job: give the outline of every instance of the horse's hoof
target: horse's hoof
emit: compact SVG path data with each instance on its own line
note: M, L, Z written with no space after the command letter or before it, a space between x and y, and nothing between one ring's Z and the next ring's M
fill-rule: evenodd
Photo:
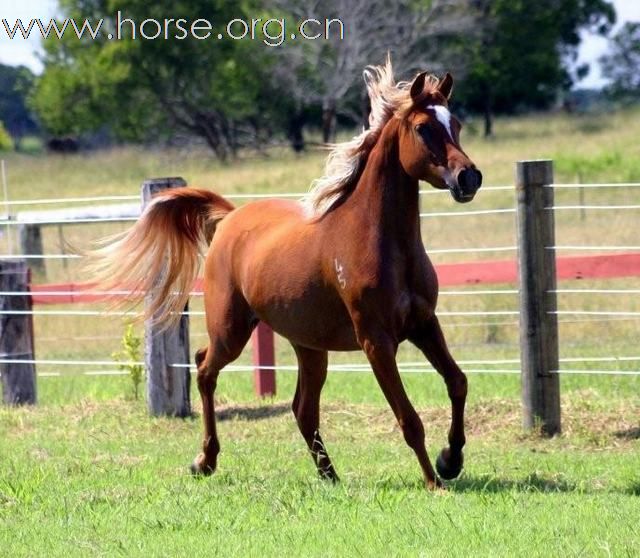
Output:
M323 481L327 481L336 484L340 482L339 478L332 466L331 468L326 470L318 469L319 476Z
M440 453L436 461L436 468L439 475L446 480L451 480L457 478L463 467L463 460L464 462L462 451L454 457L449 448L445 448Z
M209 476L215 472L215 466L213 467L204 463L204 455L200 454L192 463L190 466L191 475L196 476Z

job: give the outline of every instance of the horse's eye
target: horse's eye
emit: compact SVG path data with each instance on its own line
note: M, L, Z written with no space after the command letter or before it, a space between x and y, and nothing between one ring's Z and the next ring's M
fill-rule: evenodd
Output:
M416 131L420 136L426 145L429 150L434 151L437 147L437 143L434 136L433 132L431 128L428 124L420 124L416 126Z

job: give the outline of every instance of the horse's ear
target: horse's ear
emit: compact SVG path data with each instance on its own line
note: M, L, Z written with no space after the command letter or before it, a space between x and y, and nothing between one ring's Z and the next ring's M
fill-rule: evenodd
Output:
M437 88L440 93L447 99L451 97L453 86L453 77L448 71L443 78L439 82Z
M423 93L424 89L427 72L423 72L418 74L414 80L411 86L410 91L411 98L415 101Z

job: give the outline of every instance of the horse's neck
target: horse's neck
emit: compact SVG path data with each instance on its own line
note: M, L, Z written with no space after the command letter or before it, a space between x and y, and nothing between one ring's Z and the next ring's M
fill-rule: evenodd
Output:
M402 168L399 157L397 121L387 126L369 156L355 190L345 205L351 205L350 209L358 214L363 223L362 234L368 227L377 236L381 235L388 240L396 240L402 244L412 243L420 240L419 212L419 192L418 181L410 177Z

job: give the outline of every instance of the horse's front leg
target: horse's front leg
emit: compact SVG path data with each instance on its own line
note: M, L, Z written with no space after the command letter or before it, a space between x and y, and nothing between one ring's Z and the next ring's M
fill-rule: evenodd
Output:
M436 315L425 321L408 339L421 350L436 370L443 377L446 384L452 408L451 426L448 434L449 447L442 450L436 462L436 467L440 476L449 480L457 477L460 473L463 466L463 454L462 449L465 444L464 421L464 411L467 393L467 379L451 355L449 351Z
M359 342L369 361L380 386L401 428L407 445L413 449L421 466L426 487L430 489L442 488L442 483L437 477L428 456L425 444L425 431L421 420L410 401L404 388L395 360L397 345L383 330L370 326L362 327L369 320L356 321L356 331Z

